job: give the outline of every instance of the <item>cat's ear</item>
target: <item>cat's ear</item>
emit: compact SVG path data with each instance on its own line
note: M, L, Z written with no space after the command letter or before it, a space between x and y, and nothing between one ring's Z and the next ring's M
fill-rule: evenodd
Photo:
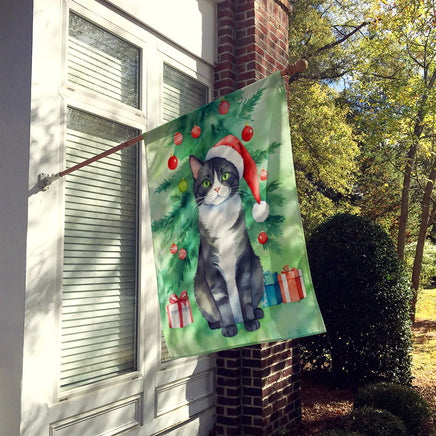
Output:
M192 154L189 159L190 165L194 180L196 180L198 176L198 173L200 169L203 164L203 162L194 156Z

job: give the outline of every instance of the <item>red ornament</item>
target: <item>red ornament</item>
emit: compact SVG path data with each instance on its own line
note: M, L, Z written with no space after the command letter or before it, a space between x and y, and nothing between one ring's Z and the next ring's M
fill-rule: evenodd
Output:
M229 109L229 102L225 100L222 100L219 105L219 113L223 115L227 113Z
M176 132L176 134L174 136L174 142L176 146L180 145L183 141L183 137L182 133L178 132Z
M258 239L259 243L263 245L264 244L268 241L268 235L263 231L259 234Z
M177 253L178 249L177 245L174 243L173 243L170 248L171 255L172 254L173 254Z
M263 182L264 181L268 178L268 173L265 169L262 169L261 173L260 171L260 178Z
M177 157L171 154L170 158L168 160L168 167L170 170L174 170L177 166L178 165L178 161Z
M251 126L246 125L242 131L241 136L244 141L247 142L253 137L253 130Z
M201 129L198 125L194 125L194 126L191 131L191 135L194 139L199 137L201 133Z
M183 248L181 248L178 254L178 256L180 260L184 260L186 257L187 253L185 249Z

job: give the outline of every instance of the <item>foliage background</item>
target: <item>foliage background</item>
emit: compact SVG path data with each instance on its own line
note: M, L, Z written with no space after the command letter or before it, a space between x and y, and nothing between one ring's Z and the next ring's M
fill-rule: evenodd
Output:
M425 249L422 263L419 258L423 246L431 247L435 240L428 237L435 228L436 195L433 189L436 163L435 129L436 109L436 7L435 0L420 0L416 2L385 0L347 0L341 1L300 0L292 2L294 10L290 17L289 40L289 55L292 62L300 58L307 59L309 68L291 78L289 103L292 141L294 149L297 185L304 227L307 236L327 217L339 212L350 212L364 216L381 225L395 241L400 259L404 258L406 271L411 281L414 268L414 289L418 276L426 282L436 261L431 254L433 249ZM429 217L425 218L424 210L429 210Z

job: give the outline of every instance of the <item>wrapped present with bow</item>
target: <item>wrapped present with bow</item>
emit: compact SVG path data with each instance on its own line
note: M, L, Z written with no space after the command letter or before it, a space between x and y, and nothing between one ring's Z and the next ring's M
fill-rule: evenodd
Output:
M184 289L178 298L177 294L172 294L169 298L169 303L166 307L169 323L169 328L182 328L192 323L193 323L192 311L188 295Z
M279 275L276 272L272 273L269 271L264 271L264 280L265 290L261 302L262 307L267 307L277 305L283 302L280 288L277 276Z
M307 296L303 278L302 275L302 271L295 268L290 269L290 267L286 264L281 273L278 277L282 298L284 303L296 302L301 300Z

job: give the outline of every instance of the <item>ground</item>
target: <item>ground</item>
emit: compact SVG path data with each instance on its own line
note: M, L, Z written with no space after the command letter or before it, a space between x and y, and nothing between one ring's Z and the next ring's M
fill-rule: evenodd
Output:
M417 308L417 317L412 329L413 337L413 364L412 371L414 379L413 385L432 405L434 420L434 434L436 434L436 300L436 289L422 290ZM303 373L301 384L302 414L302 423L300 427L292 436L301 436L316 435L325 431L339 427L342 419L352 410L354 395L351 390L343 389L337 389L314 377L307 373Z

